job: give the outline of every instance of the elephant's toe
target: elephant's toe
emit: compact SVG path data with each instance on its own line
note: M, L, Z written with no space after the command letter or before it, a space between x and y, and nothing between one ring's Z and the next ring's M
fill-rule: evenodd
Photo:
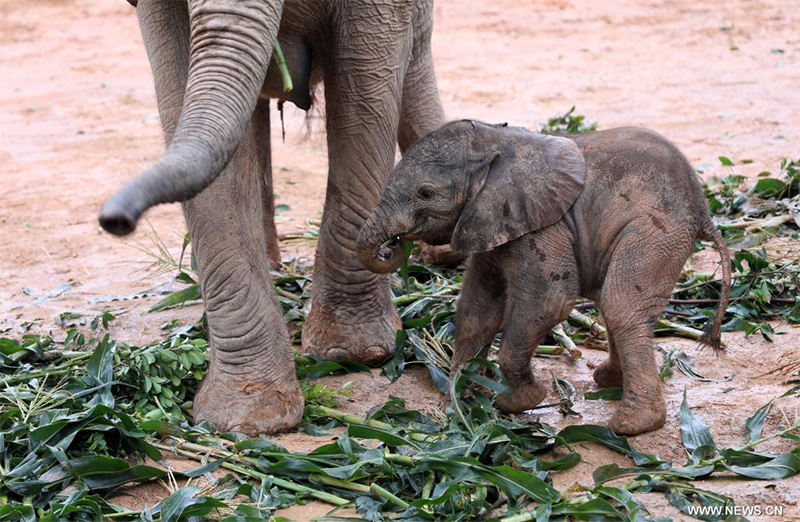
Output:
M380 363L386 359L394 353L394 341L388 346L375 345L367 347L362 354L362 358L365 364L371 365Z
M525 387L513 388L511 394L498 394L495 400L495 404L497 408L506 413L520 413L533 408L542 402L545 398L547 394L546 388L535 382Z
M619 405L617 410L609 423L609 427L616 433L620 435L636 435L656 430L664 425L666 418L666 406L662 403L635 403L624 399Z
M617 387L621 387L623 384L623 375L620 366L613 364L610 360L606 360L597 367L593 373L593 377L597 385L602 388Z
M393 307L388 313L353 324L345 323L337 319L337 314L314 313L313 309L307 321L302 334L303 350L332 360L347 360L369 365L378 365L394 353L396 333L403 325Z
M301 422L304 409L304 400L296 381L271 385L263 382L243 379L229 380L218 378L206 379L203 383L195 398L193 410L195 422L207 421L217 430L222 432L235 431L251 436L284 432L293 428Z

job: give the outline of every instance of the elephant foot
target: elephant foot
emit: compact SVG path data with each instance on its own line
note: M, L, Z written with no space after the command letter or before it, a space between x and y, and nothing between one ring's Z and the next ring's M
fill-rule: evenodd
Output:
M503 394L498 394L495 400L495 404L498 409L506 413L521 413L531 409L541 403L545 398L547 394L547 389L536 381L525 386L512 389L511 395Z
M302 338L303 350L335 361L346 360L368 365L377 365L395 353L396 330L402 329L402 321L389 300L388 307L375 317L373 313L366 317L359 317L359 311L351 312L341 308L337 309L313 304L311 311L303 329Z
M625 399L619 405L617 410L609 423L609 427L616 433L620 435L636 435L656 430L664 425L666 418L666 408L663 401L650 403L645 403L635 402Z
M623 376L621 368L618 364L613 364L610 359L600 364L595 370L593 374L593 377L597 385L602 388L617 387L621 387L623 384Z
M301 423L304 410L304 399L296 380L292 378L279 382L268 383L263 380L249 379L220 378L209 373L195 396L193 412L195 422L208 421L219 432L239 432L252 437L263 434L273 434L287 431Z
M467 256L461 253L452 251L449 245L435 246L424 243L420 243L420 255L422 263L427 264L452 268L456 267L461 263L466 260Z

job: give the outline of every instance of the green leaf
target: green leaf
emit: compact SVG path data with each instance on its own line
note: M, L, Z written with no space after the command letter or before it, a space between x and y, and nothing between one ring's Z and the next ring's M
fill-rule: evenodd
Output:
M321 359L320 361L310 365L302 367L297 369L297 377L301 379L304 378L314 379L337 372L342 371L346 373L361 372L369 373L371 371L369 367L361 364L349 361L344 361L338 362Z
M745 425L746 426L745 431L748 442L752 442L760 438L763 427L768 416L774 400L773 400L763 406L756 411L753 416L747 419Z
M683 443L692 463L697 463L713 454L716 450L716 446L706 424L692 413L688 406L686 396L686 390L684 390L683 399L679 417Z
M417 444L410 440L385 430L370 426L352 424L348 426L347 432L348 436L355 438L379 440L387 445L391 447L406 446L410 446L418 449L420 448Z
M92 378L94 386L104 386L97 392L97 400L92 400L109 407L113 407L115 401L110 389L110 385L113 380L113 360L116 343L110 341L110 336L106 334L94 350L87 363L87 372L90 378Z
M566 455L553 461L546 461L544 460L540 461L540 469L544 471L564 471L573 467L583 461L579 453L572 451Z
M187 486L177 490L157 506L160 510L162 522L175 522L192 517L198 517L206 515L216 508L221 508L226 507L226 504L211 497L198 497L196 496L200 490L197 486Z
M631 472L631 470L622 468L617 463L612 463L597 467L593 472L592 475L594 483L598 485L616 478L624 474Z
M572 425L565 428L558 433L556 438L564 443L570 444L576 442L595 442L632 458L637 465L650 467L653 466L661 466L665 463L653 455L640 452L631 447L626 437L616 435L613 431L604 426L590 425Z
M584 397L587 400L598 400L617 401L622 400L623 390L621 387L609 387L611 388L606 388L595 391L589 391L585 392Z
M614 500L622 506L630 517L626 520L630 520L634 514L642 511L646 513L648 512L644 505L629 491L620 487L596 486L593 490L595 493Z
M523 495L537 502L550 503L557 501L560 497L558 491L535 475L507 466L498 466L490 467L481 465L476 460L461 457L457 457L451 460L464 464L468 464L471 469L497 486L512 497Z
M761 480L774 480L788 478L800 472L800 457L792 453L783 453L771 460L763 463L752 466L726 465L726 467L738 475Z
M563 415L581 415L573 409L573 400L577 393L575 386L570 382L568 380L559 378L552 372L551 373L555 389L557 392L562 403L559 407L559 409Z
M769 199L768 198L782 194L786 187L786 183L774 178L760 178L753 188L753 192L763 198Z
M403 257L401 261L401 276L406 294L410 292L409 290L408 261L412 250L414 245L412 241L407 240L403 240L402 244L403 250Z
M625 515L611 505L607 500L600 498L596 498L586 502L578 503L567 503L554 506L552 512L553 515L564 515L579 520L585 520L589 521L600 520L612 521L614 520L625 521L630 520Z
M150 466L139 465L120 470L103 472L88 472L80 476L81 481L87 485L90 489L107 489L116 487L131 482L142 482L157 478L161 478L168 474L164 471ZM101 458L98 456L93 456L93 458Z
M734 166L734 162L729 158L724 156L719 156L719 160L722 165L725 166L730 166L730 167Z
M202 298L201 290L199 284L194 284L175 292L174 292L149 309L149 312L155 312L177 307L185 304L189 302L198 300Z

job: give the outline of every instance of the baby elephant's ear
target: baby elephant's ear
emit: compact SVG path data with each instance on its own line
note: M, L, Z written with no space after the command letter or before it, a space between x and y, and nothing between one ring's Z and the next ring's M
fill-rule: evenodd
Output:
M481 171L472 176L472 196L466 204L453 233L451 248L462 253L473 253L487 251L521 236L526 233L546 227L560 220L582 192L586 170L583 156L577 145L571 139L526 132L513 140L511 147L493 153L481 167Z

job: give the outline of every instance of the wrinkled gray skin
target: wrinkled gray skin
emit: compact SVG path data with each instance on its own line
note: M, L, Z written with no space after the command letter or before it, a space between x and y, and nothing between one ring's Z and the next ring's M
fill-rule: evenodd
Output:
M616 433L633 435L657 429L664 424L666 411L654 359L653 328L698 237L715 242L722 260L723 291L716 315L708 325L703 341L715 348L720 348L720 325L729 296L730 270L727 250L712 222L698 179L683 155L663 137L645 129L625 128L568 137L548 136L521 129L470 122L453 122L427 136L411 148L391 174L379 205L362 229L358 241L359 254L366 267L380 274L396 269L403 254L398 242L386 244L391 238L420 239L435 245L450 242L454 250L471 255L458 305L452 372L476 355L484 356L492 339L502 329L499 364L512 393L496 397L498 407L507 412L522 412L544 399L547 390L535 378L531 369L531 353L553 327L566 318L579 295L596 301L609 331L610 358L596 369L593 377L600 387L623 386L623 399L609 424Z
M120 235L132 232L140 215L152 205L181 200L193 244L210 328L211 365L194 403L195 421L209 420L215 428L253 434L283 431L300 423L304 403L296 380L288 333L270 280L269 265L279 260L273 213L269 136L269 98L281 98L308 109L311 85L324 82L329 158L329 180L315 266L312 308L302 334L304 349L331 358L373 363L391 354L400 320L391 303L387 278L365 270L355 252L357 234L367 215L374 209L394 159L396 143L403 150L443 122L431 58L432 0L192 0L188 1L138 0L137 13L154 76L158 105L168 147L162 158L135 178L105 204L99 221L107 231ZM295 87L286 95L272 54L275 38L279 39Z

